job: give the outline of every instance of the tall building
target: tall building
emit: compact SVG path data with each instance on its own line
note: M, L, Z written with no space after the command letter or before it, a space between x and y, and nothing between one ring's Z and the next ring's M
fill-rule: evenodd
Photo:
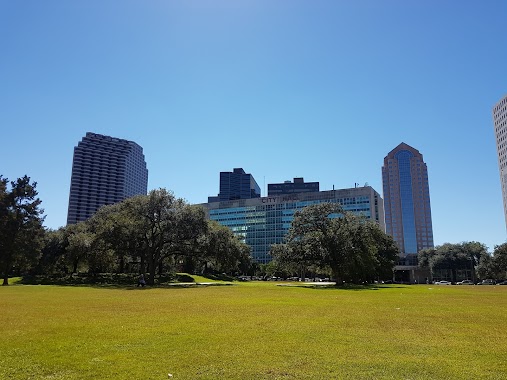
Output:
M89 219L101 206L115 203L132 196L147 193L148 173L142 148L135 142L88 132L74 149L68 211L67 224L72 224Z
M385 214L386 232L394 238L400 249L400 266L406 266L413 267L417 266L417 253L423 249L433 247L433 235L427 167L420 152L407 144L401 143L384 158L384 164L382 168L383 191Z
M283 182L285 183L272 184L268 184L268 196L308 192L319 192L319 182L304 182L304 178L294 178L294 182L288 181Z
M244 199L259 198L261 194L260 188L252 175L247 173L241 168L236 168L231 172L220 172L220 183L218 196L208 197L208 202L221 201L226 201L240 199Z
M493 107L493 117L497 151L497 155L500 174L504 212L505 219L507 228L507 94Z
M383 202L379 194L370 187L355 187L357 188L315 192L298 193L286 195L279 195L250 199L239 199L227 201L215 201L203 205L207 211L209 218L231 229L233 233L250 246L252 258L259 263L268 263L271 259L270 253L271 245L282 243L291 225L295 212L301 210L307 206L324 202L340 204L345 211L363 215L369 219L376 221L382 230L385 230Z

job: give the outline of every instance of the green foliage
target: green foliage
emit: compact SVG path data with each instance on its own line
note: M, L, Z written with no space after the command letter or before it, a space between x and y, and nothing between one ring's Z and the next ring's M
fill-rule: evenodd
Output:
M41 254L38 263L34 269L34 274L46 274L65 273L67 272L65 263L66 245L69 242L66 242L64 234L64 227L57 230L46 230L44 235L42 248L41 249Z
M0 175L0 274L3 279L3 285L8 285L8 277L15 268L18 273L32 266L37 260L40 253L44 231L42 225L44 217L42 215L43 211L40 207L41 201L37 196L36 182L30 182L30 178L26 175L11 182L9 187L9 181Z
M485 245L478 242L463 242L455 244L447 243L442 245L420 251L418 257L419 266L425 268L429 268L433 274L436 271L448 271L451 277L451 281L457 281L457 270L465 271L470 270L472 279L481 278L486 278L491 271L490 264L490 256Z
M392 278L392 269L398 257L398 250L392 238L384 233L376 224L364 218L345 212L339 205L328 203L323 203L309 206L296 213L287 237L286 244L272 246L271 255L281 264L293 269L298 266L303 274L308 268L319 269L323 271L330 270L338 283L346 282L371 282L381 276Z
M147 282L153 286L156 281L164 283L163 274L174 272L181 266L191 268L190 272L203 271L235 274L249 269L250 262L249 247L237 239L229 229L207 220L203 207L189 205L182 199L175 198L172 193L164 189L152 190L148 195L133 197L119 203L103 207L88 221L66 226L56 231L47 231L41 257L34 273L48 275L47 280L64 278L69 273L85 272L100 277L99 273L123 273L127 272L148 273Z
M494 252L493 253L493 257L491 261L491 265L492 269L495 273L495 278L503 279L507 279L507 243L495 246Z
M209 221L207 233L200 242L203 253L202 260L204 264L204 272L227 273L233 274L247 271L251 262L249 246L242 242L233 234L231 230L215 221Z

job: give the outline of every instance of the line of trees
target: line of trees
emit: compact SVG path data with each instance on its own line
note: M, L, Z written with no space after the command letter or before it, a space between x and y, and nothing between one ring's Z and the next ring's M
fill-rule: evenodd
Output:
M434 277L445 277L454 282L464 279L463 273L470 273L470 279L474 281L487 278L502 279L507 279L507 243L495 246L493 254L489 253L487 248L483 243L473 241L471 242L451 243L447 243L420 251L418 255L419 266L423 268L428 268Z
M239 274L247 272L252 265L249 247L238 239L228 228L206 218L205 210L201 206L191 205L164 189L153 190L147 195L136 196L115 204L102 207L89 220L54 230L45 230L42 225L43 221L41 202L37 197L36 184L26 176L10 184L0 176L0 269L4 285L8 285L8 278L12 273L51 274L65 275L85 271L93 275L100 273L147 273L147 284L154 284L156 276L179 269L190 272Z

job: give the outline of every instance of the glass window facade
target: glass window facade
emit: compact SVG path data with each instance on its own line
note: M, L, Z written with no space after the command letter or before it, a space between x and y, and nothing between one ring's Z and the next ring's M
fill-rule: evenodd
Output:
M404 240L404 249L405 253L417 253L417 245L415 221L413 195L412 183L411 166L410 161L414 154L406 150L401 150L394 156L398 161L400 198L401 204L401 212Z
M406 256L416 254L423 249L433 247L433 238L429 189L427 167L420 152L405 143L401 143L384 158L384 164L382 168L382 173L385 214L386 232L392 236L400 248L402 262L408 263Z
M344 210L376 220L384 230L382 202L379 195L370 187L310 193L297 194L227 202L215 202L204 205L208 211L210 219L230 228L241 240L250 246L253 259L260 263L267 263L272 260L269 252L272 244L283 243L296 211L301 210L307 206L324 202L336 203L341 204Z
M220 177L219 192L218 196L214 196L208 197L208 202L233 200L238 199L260 198L261 192L260 188L252 175L247 173L241 168L236 168L231 172L221 172Z

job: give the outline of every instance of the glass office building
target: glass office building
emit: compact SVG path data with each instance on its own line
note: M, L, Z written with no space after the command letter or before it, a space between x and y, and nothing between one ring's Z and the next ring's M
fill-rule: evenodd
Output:
M344 210L363 215L379 224L385 232L383 202L379 194L371 186L346 189L265 197L261 198L211 202L203 205L207 210L209 218L216 221L222 225L229 227L240 239L251 247L251 254L254 260L260 263L267 263L272 260L269 252L272 244L283 243L296 211L300 210L307 206L324 202L339 203Z
M241 168L234 168L232 172L220 172L220 184L218 196L214 196L208 197L208 202L221 201L226 201L238 199L242 199L259 198L261 194L261 191L259 186L252 175L247 173Z
M417 267L417 254L420 250L433 247L433 237L428 175L427 167L420 152L407 144L401 143L384 158L384 164L382 168L383 190L385 213L386 232L394 238L400 249L400 265Z

